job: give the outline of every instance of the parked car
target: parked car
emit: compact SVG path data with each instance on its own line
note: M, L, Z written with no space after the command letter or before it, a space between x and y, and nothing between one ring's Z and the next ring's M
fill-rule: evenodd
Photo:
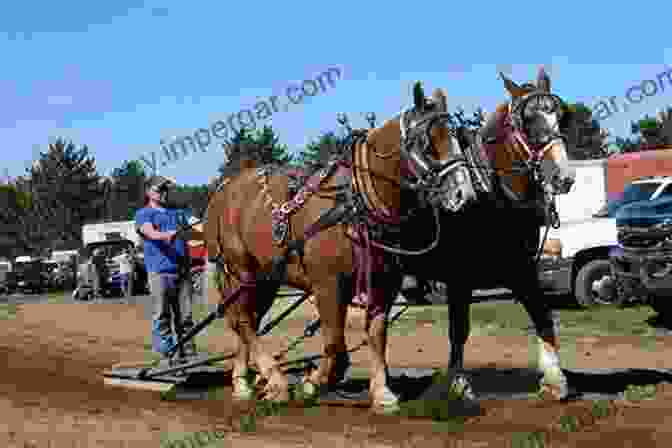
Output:
M7 294L11 293L9 285L13 276L12 269L12 263L8 261L4 260L0 262L0 294Z
M12 280L13 285L18 292L43 294L49 287L49 276L46 264L41 260L32 260L30 261L15 263L14 268L14 277Z

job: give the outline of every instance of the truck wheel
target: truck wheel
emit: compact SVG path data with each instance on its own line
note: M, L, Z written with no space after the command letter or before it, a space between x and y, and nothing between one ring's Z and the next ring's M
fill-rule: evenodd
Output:
M672 304L669 298L661 297L657 296L653 296L649 298L649 303L655 312L657 312L663 321L672 321Z
M612 294L610 299L600 298L594 287L595 283L603 280L607 277L612 277L610 260L598 259L586 263L579 271L575 279L574 288L574 293L575 299L578 305L583 308L588 308L600 303L608 302L613 304L616 300L616 294Z

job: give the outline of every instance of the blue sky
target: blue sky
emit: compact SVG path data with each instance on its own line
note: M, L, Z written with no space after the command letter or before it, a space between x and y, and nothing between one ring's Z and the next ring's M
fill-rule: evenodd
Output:
M281 95L290 83L310 78L330 67L341 67L344 75L332 90L273 116L271 123L290 148L297 149L324 131L335 128L337 112L347 112L358 125L364 125L363 113L374 111L380 120L391 116L409 103L412 80L423 80L428 93L435 87L446 88L450 106L462 105L468 111L479 105L489 111L507 97L496 72L502 70L520 83L534 77L540 64L549 70L555 92L568 101L583 101L590 105L608 96L623 97L627 88L672 67L672 49L668 49L670 7L646 3L639 12L630 2L627 9L614 2L423 2L296 2L149 2L122 0L111 2L37 2L27 0L6 4L0 17L0 51L4 58L0 87L3 100L0 123L4 169L11 176L20 175L54 137L62 136L89 146L101 172L106 173L124 161L160 150L159 140L189 134L271 95ZM187 184L206 183L224 157L218 145L212 144L206 153L196 154L160 172ZM672 87L601 123L619 135L628 136L630 121L672 103Z

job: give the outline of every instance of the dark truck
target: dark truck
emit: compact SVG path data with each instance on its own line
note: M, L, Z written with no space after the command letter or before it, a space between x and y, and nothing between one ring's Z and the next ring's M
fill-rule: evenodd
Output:
M11 289L23 293L32 293L41 294L45 292L49 289L49 275L47 265L43 260L33 260L31 261L15 263L12 275L9 281Z
M672 244L672 197L661 197L655 200L636 202L622 207L616 214L617 235L619 246L609 253L618 294L624 297L635 296L647 303L661 315L672 316Z

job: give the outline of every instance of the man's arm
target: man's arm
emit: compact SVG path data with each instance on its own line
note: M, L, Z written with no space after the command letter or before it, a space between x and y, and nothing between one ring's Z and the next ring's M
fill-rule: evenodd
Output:
M172 231L166 232L159 232L154 226L151 218L152 214L148 213L146 209L141 209L136 215L136 227L143 237L150 240L168 241L172 239L176 232Z
M154 240L170 241L176 234L176 231L161 232L155 229L151 223L144 223L140 228L140 230L147 239Z

